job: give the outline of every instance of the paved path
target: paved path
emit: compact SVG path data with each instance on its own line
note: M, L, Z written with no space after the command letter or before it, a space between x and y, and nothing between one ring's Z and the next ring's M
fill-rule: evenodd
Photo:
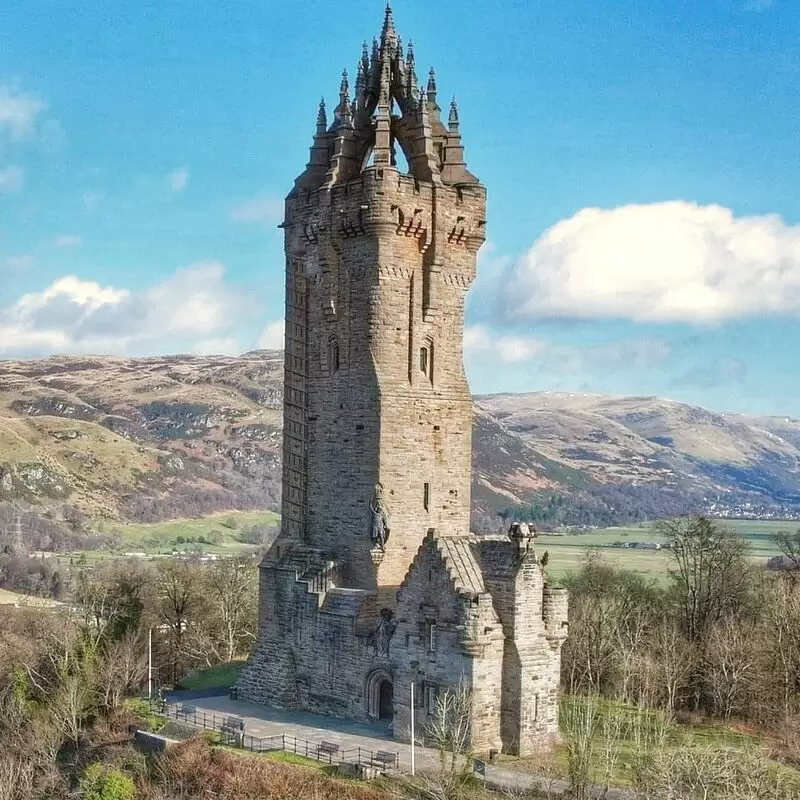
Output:
M204 712L224 716L234 715L244 720L246 735L258 738L279 735L305 740L319 744L323 741L338 744L341 750L351 750L357 748L372 751L398 752L402 771L409 772L411 763L411 745L394 740L387 726L365 724L304 712L287 712L222 696L196 698L187 698L200 714ZM416 764L420 769L431 768L437 764L438 752L418 746L414 749ZM184 698L176 692L169 700L181 702Z
M388 727L364 724L306 712L285 712L261 705L231 699L226 696L196 698L190 701L199 714L205 713L220 716L237 716L245 721L245 735L256 737L283 735L319 744L324 741L338 744L341 751L359 748L374 752L381 751L398 753L401 771L409 773L411 764L411 748L409 744L394 739ZM557 781L547 788L538 777L506 767L500 767L487 763L485 780L491 787L512 792L548 788L554 794L563 794L569 786L565 781ZM437 751L417 746L415 750L415 764L418 772L433 772L438 769L439 756ZM608 800L629 798L629 793L619 790L611 789L606 796ZM180 703L184 699L179 692L170 696L170 701ZM593 796L601 796L598 790Z

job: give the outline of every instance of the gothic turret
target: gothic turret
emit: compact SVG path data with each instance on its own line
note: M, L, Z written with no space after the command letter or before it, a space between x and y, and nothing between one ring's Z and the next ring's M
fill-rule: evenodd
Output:
M426 91L421 89L417 78L413 43L409 41L405 58L401 40L396 31L391 7L387 6L380 38L374 40L371 58L365 42L356 69L355 95L350 109L352 144L347 157L350 162L346 170L334 169L333 161L342 154L334 145L342 137L341 126L348 124L341 100L330 128L322 133L317 129L309 165L296 181L296 191L340 184L369 167L398 167L398 147L408 165L408 172L417 179L450 185L479 182L467 169L456 116L456 124L447 127L442 124L436 98L436 78L431 67ZM318 155L325 146L327 163L323 174Z

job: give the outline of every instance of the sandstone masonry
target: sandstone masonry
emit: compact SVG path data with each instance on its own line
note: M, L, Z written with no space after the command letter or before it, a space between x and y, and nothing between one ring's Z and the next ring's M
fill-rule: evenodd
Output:
M362 51L352 100L345 72L331 125L321 103L309 163L285 201L286 305L282 530L277 542L261 564L259 641L238 685L239 696L280 707L308 709L356 719L393 719L395 736L407 737L412 713L421 732L442 691L464 680L471 688L473 747L525 754L557 737L557 695L561 648L567 632L566 592L548 587L526 527L507 537L482 538L469 533L471 429L471 401L462 358L464 298L475 274L476 255L485 238L485 189L466 167L455 100L443 124L433 69L423 90L418 83L412 45L404 52L388 7L381 36ZM410 708L411 682L416 688L415 709Z

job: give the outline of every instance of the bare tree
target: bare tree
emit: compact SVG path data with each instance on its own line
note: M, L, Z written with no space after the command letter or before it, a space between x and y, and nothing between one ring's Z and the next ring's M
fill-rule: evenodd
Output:
M101 702L106 709L111 710L118 708L127 694L141 686L147 674L146 649L142 640L133 633L129 633L122 639L109 643L105 648L97 670L97 690Z
M217 561L209 570L207 579L214 608L220 619L224 645L223 658L226 662L233 660L237 654L242 652L246 643L254 641L257 634L257 575L251 558L244 556Z
M674 565L671 574L681 621L686 637L693 642L701 640L715 623L728 615L734 614L745 604L750 586L746 543L737 533L725 529L707 518L696 517L688 519L662 523L659 528L668 540Z

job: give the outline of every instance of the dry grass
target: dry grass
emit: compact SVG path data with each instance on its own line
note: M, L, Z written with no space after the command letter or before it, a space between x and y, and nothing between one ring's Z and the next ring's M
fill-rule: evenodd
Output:
M214 748L201 736L172 747L157 763L157 784L178 796L202 800L281 800L288 797L303 800L383 800L387 795L377 790L356 785L348 781L329 777L316 770L279 763L267 759L243 758L224 749ZM147 787L143 787L143 797L147 797Z

